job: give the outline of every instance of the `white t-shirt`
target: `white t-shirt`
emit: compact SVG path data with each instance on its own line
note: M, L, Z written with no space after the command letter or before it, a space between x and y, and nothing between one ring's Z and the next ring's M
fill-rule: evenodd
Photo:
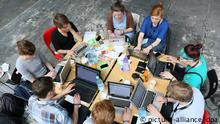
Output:
M193 90L193 99L191 104L190 106L190 102L186 105L182 106L180 104L177 108L177 110L174 114L172 119L172 123L175 124L180 124L178 123L187 124L201 124L203 118L204 108L205 106L204 101L205 103L203 95L201 93L198 89L194 88L192 88ZM178 104L179 103L175 103L173 109L175 109ZM183 109L180 108L184 108L184 106L188 106L187 105L189 105L189 106L187 108Z

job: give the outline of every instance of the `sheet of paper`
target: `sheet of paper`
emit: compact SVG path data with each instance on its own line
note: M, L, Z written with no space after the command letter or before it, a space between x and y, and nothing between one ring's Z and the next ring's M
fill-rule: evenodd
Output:
M112 51L111 51L106 54L104 55L110 58L114 59L118 58L119 54L119 53Z
M85 32L84 35L83 40L87 42L88 41L92 39L96 38L96 32Z
M120 53L124 51L124 46L114 46L114 50L118 53Z

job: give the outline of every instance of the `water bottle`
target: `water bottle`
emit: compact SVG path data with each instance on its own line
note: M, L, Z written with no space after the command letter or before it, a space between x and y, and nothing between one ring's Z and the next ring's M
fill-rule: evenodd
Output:
M128 59L128 57L126 55L125 58L123 60L122 71L125 71L123 72L128 71L130 70L130 65Z
M96 83L99 90L99 91L103 92L104 90L104 84L102 80L101 80L99 76L96 76Z

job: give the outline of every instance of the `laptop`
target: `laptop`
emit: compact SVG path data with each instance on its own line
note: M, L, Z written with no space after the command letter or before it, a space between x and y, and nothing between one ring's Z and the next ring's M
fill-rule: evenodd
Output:
M85 54L87 50L88 52L88 48L89 48L87 44L86 43L83 43L79 44L75 49L74 47L74 52L76 55L76 57L83 57Z
M147 61L148 59L148 54L144 53L140 51L134 50L134 48L128 48L129 55L130 55L139 59L144 60L142 61Z
M160 77L160 73L164 71L166 66L166 63L164 62L159 61L155 54L154 54L152 50L149 54L149 59L147 65L148 70L151 72L154 77Z
M131 97L131 100L134 105L139 109L139 108L144 107L146 110L146 107L150 104L152 104L155 98L156 94L157 93L147 90L143 84L144 83L140 80L139 79L136 85L133 93Z
M96 95L98 91L98 88L96 84L96 76L100 76L100 71L96 69L90 67L77 63L76 63L75 67L76 69L75 74L76 78L71 82L75 83L75 90L68 95L74 96L75 93L79 93L81 97L82 104L83 104L88 107L93 100Z
M107 99L111 100L111 101L116 109L116 111L121 112L123 111L125 107L126 107L130 108L131 104L130 99L132 93L133 87L132 85L119 83L109 81L108 84L108 92Z
M71 70L71 58L69 57L64 66L60 65L57 65L55 68L55 72L56 70L57 74L54 80L54 83L58 83L61 84L65 83L66 80Z

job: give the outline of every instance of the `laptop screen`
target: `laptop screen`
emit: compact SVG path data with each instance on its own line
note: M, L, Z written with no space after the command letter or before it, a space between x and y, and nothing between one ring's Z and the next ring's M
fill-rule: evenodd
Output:
M139 108L141 106L143 98L144 98L145 92L146 91L144 86L142 82L139 80L135 90L133 96L131 100L134 104L136 106Z
M111 82L107 82L109 83L108 87L109 93L111 96L115 96L124 98L128 98L129 99L131 95L132 90L132 86L130 85L123 84Z
M76 78L86 81L91 83L96 84L96 77L97 75L100 76L100 71L86 66L76 63Z

